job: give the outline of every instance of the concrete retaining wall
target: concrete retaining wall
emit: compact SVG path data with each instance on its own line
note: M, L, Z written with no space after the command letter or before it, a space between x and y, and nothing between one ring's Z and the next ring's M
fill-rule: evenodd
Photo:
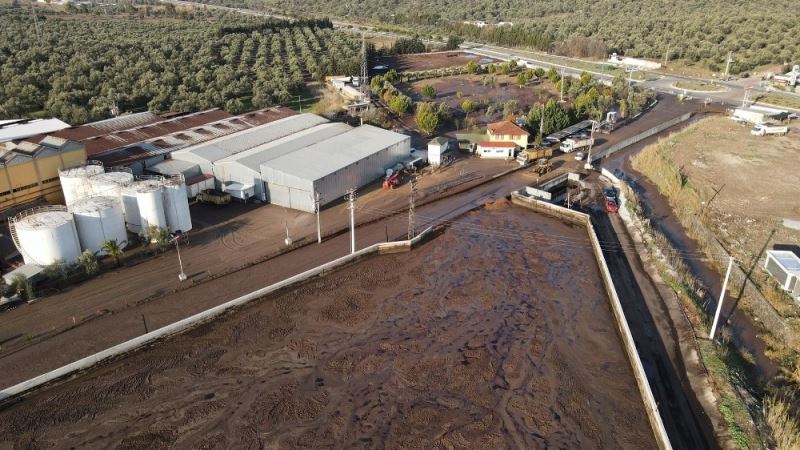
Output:
M610 156L614 153L649 137L677 124L688 120L693 113L689 112L661 124L632 137L624 140L598 153L592 155L592 162L599 159Z
M79 371L88 369L101 362L138 349L157 340L185 331L190 328L210 320L232 308L240 306L270 294L279 290L324 274L370 254L392 253L405 251L409 251L433 230L429 227L420 233L412 240L378 243L311 269L271 285L255 291L150 332L56 369L0 391L0 402L29 391L43 385Z
M598 239L588 214L582 213L527 197L514 191L512 195L512 203L546 214L561 220L566 220L586 227L592 247L611 306L612 311L641 396L655 437L660 449L665 450L672 448L661 418L645 372L638 353L620 301Z

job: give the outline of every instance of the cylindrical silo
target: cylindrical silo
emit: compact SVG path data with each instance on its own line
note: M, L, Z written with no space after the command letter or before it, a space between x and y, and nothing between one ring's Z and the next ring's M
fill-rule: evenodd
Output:
M88 179L92 195L97 196L108 196L117 198L121 202L122 188L134 182L134 177L130 170L125 171L113 169L115 170L93 175Z
M124 248L127 243L127 236L121 203L117 198L109 196L86 197L74 203L69 207L73 215L81 248L97 254L106 255L103 246L106 241L115 240L120 248Z
M91 176L105 172L101 163L96 161L88 161L84 164L59 170L59 177L66 205L69 206L75 201L91 194L91 188L88 180Z
M186 189L185 181L182 175L177 175L166 180L164 184L164 205L166 218L169 229L172 233L179 232L184 233L192 229L191 217Z
M121 195L124 217L127 229L132 232L138 234L141 230L141 220L139 211L137 193L135 183L124 187L121 189Z
M163 180L159 179L146 179L135 182L136 194L140 220L141 231L146 234L149 227L154 226L163 229L168 229L164 208L163 193Z
M12 234L25 263L46 266L60 261L67 262L73 262L79 257L81 250L72 214L62 206L49 206L36 208L22 212L12 219Z

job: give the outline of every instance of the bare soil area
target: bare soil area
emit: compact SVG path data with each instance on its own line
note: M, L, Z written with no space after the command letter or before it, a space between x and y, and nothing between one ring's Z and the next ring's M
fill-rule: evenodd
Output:
M464 216L442 235L410 253L371 258L276 296L266 298L223 318L57 386L45 389L0 412L0 446L156 448L176 446L198 448L509 448L656 448L642 403L613 321L585 231L500 202Z
M449 52L441 52L387 56L376 58L370 61L371 66L378 65L386 65L389 69L393 69L397 71L418 71L463 66L467 65L471 61L478 63L484 63L493 62L494 60L490 58L485 58L459 51L453 51Z
M746 260L758 256L771 233L775 229L771 243L800 243L800 231L782 226L785 218L800 220L800 202L797 197L800 184L800 173L797 169L797 163L800 159L800 135L791 133L785 136L751 136L749 126L740 125L725 117L710 117L674 137L678 140L672 153L675 164L683 169L693 186L699 190L706 201L711 201L710 207L716 234ZM716 189L722 190L715 196Z

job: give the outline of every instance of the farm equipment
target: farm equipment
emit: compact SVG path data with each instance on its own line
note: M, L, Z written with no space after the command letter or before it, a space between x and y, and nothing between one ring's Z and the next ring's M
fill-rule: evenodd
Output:
M206 189L197 194L196 200L201 203L205 203L217 205L225 205L230 203L231 197L229 193L219 191L211 189Z
M400 172L396 171L390 176L384 179L383 184L383 189L390 190L399 185L400 183Z
M535 161L531 167L531 172L535 173L539 175L543 175L551 171L554 165L546 158L540 158Z

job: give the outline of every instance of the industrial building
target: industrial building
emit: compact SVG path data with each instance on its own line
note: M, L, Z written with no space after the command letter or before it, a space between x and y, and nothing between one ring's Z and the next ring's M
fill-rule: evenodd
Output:
M181 170L184 175L201 173L214 176L218 188L241 200L255 199L309 212L314 211L314 191L321 193L323 204L336 200L348 189L360 187L384 175L386 169L411 158L410 137L367 125L355 128L342 123L333 123L322 117L312 114L299 114L176 151L172 155L172 159L196 165L196 167L178 163L171 170ZM153 168L162 172L171 169L160 164Z
M0 210L5 210L42 199L55 204L62 200L62 192L59 181L59 169L85 163L86 159L85 147L80 143L50 136L35 140L15 142L7 142L4 147L0 146L1 153L0 158Z
M271 203L307 212L314 212L314 194L319 192L321 199L320 204L323 205L339 199L350 189L359 188L383 176L386 170L403 161L410 159L410 137L369 125L362 125L327 140L271 160L261 165L262 176L268 192L268 198Z

